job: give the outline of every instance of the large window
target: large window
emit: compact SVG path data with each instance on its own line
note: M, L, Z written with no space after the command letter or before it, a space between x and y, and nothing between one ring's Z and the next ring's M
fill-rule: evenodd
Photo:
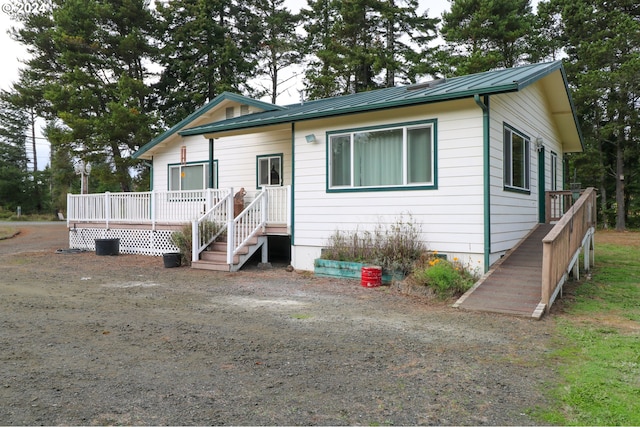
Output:
M329 168L328 172L329 188L335 190L377 188L390 188L434 185L434 163L433 124L425 124L401 126L383 129L361 130L331 134L329 138Z
M193 163L193 164L180 165L169 165L169 191L175 191L197 190L209 188L209 163ZM217 187L216 183L214 182L213 188Z
M260 188L264 186L277 186L282 185L282 154L275 155L257 156L257 188Z
M504 185L506 189L529 192L530 190L530 142L529 138L510 127L506 125L504 127Z

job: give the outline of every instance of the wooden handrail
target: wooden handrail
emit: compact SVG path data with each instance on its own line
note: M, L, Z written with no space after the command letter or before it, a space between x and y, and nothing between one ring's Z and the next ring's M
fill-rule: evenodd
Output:
M543 239L542 293L541 303L545 304L548 312L559 291L566 280L569 272L578 261L578 256L585 243L585 239L590 246L596 223L596 190L591 187L585 190L580 197L561 218L551 231Z

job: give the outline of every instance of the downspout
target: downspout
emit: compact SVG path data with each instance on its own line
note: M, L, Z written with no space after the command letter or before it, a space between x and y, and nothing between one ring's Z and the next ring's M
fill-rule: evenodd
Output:
M154 182L153 179L153 174L154 170L152 160L153 162L153 157L151 162L144 161L143 163L144 165L149 167L150 171L150 191L153 191Z
M295 124L293 121L291 124L291 142L292 146L291 151L292 160L291 171L291 183L290 206L290 216L291 220L290 227L290 236L291 246L294 247L295 227L295 202L294 204L295 196L295 134Z
M485 95L482 100L479 94L475 94L474 99L476 103L483 111L483 161L484 169L483 176L484 198L484 273L489 270L490 263L491 243L491 232L490 185L490 128L489 105L489 96Z
M213 189L214 187L214 172L215 174L214 167L214 139L210 137L209 142L209 171L208 184L208 188Z

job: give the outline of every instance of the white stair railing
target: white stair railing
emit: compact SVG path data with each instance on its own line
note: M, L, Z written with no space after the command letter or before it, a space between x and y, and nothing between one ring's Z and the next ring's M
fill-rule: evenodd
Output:
M264 229L267 222L268 206L268 193L263 190L259 194L235 219L229 220L227 228L227 263L232 266L234 257L255 236Z
M227 194L223 197L208 211L203 215L197 219L192 221L192 262L198 261L200 253L206 248L225 231L228 222L229 214L229 207L233 205L232 189L226 189Z

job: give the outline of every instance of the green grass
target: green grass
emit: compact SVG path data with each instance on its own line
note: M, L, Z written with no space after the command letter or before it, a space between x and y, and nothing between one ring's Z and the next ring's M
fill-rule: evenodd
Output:
M640 425L640 249L636 247L605 244L596 244L596 266L591 280L579 284L575 290L575 300L569 304L568 313L557 321L556 348L551 357L558 369L560 384L550 392L555 406L539 413L540 418L548 423L566 425Z
M297 313L295 314L291 314L290 316L295 319L304 320L312 318L313 316L310 314Z

